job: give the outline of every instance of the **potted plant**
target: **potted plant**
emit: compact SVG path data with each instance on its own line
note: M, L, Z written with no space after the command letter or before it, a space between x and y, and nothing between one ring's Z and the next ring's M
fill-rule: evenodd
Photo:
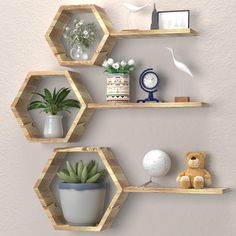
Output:
M62 169L61 171L57 172L57 176L64 182L59 182L59 193L62 211L65 219L68 223L70 225L90 226L95 225L98 223L102 215L104 207L106 187L105 182L101 182L103 177L105 173L105 170L99 170L98 165L93 160L88 163L88 165L84 165L82 159L73 167L70 162L66 162L67 169Z
M135 61L131 58L127 63L124 59L120 62L114 62L113 58L108 58L110 59L104 61L103 66L107 75L107 94L106 98L107 102L129 102L130 95L128 94L130 93L129 88L129 80L130 80L129 76L130 72L134 70L135 65Z
M97 38L97 28L95 24L96 23L90 22L92 23L87 23L82 19L75 18L70 24L65 27L65 32L64 30L63 36L66 41L66 42L70 49L70 55L72 59L77 60L88 60L90 55L85 51L94 46L94 44Z
M72 108L80 108L80 104L79 101L72 99L66 99L69 94L71 90L68 88L61 88L61 89L57 91L55 87L52 94L46 87L44 90L44 94L38 93L34 93L36 94L42 98L42 101L36 100L38 101L33 101L29 104L28 108L28 112L29 111L36 109L42 109L47 115L45 120L44 129L44 137L49 138L59 138L64 136L63 132L62 117L61 112L65 111L70 113L69 109Z

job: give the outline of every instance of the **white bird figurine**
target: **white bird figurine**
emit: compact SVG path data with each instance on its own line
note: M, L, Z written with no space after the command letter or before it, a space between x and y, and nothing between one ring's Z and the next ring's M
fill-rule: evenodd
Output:
M130 24L129 22L130 20L130 14L132 13L136 13L140 11L149 6L152 6L149 4L145 4L142 6L138 6L128 3L123 2L122 5L128 9L129 11L129 12L127 19L128 28Z
M192 78L193 76L193 75L191 71L184 63L180 62L175 59L174 52L172 48L166 47L166 49L170 51L172 56L173 61L176 67L176 68L185 73L191 76Z
M130 12L134 12L132 13L140 11L145 8L149 6L150 6L150 4L146 4L142 6L138 6L128 3L122 3L124 7L125 6Z

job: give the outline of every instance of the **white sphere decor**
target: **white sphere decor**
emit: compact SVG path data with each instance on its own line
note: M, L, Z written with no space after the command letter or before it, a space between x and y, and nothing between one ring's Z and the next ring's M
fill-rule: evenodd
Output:
M160 177L164 177L169 171L171 167L171 160L167 153L164 152L160 150L154 150L150 151L144 156L143 161L143 167L147 174L151 177L155 178Z

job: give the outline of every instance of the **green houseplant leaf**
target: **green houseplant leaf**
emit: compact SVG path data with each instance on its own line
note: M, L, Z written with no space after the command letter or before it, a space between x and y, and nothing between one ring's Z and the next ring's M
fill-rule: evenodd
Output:
M77 166L77 176L79 181L81 181L81 177L84 166L82 160L80 160Z
M96 164L94 160L90 161L87 166L83 164L83 161L81 160L77 163L76 164L74 168L68 160L66 163L67 169L63 169L57 172L57 174L58 178L67 183L96 183L100 182L103 176L105 175L106 171L104 170L98 170L98 164Z
M41 109L46 113L50 113L53 115L57 115L58 113L59 112L63 111L70 112L71 107L72 108L79 108L81 107L79 101L74 99L66 99L66 98L69 94L72 91L68 88L62 88L57 91L55 87L52 93L46 87L44 90L44 94L43 94L36 92L35 94L41 97L43 101L35 101L31 102L28 106L28 111L30 111L36 109Z
M103 171L105 170L101 171L89 178L86 182L89 183L95 183L96 182L104 175L105 171Z
M88 176L87 167L88 166L84 166L81 176L81 182L84 183L86 182Z

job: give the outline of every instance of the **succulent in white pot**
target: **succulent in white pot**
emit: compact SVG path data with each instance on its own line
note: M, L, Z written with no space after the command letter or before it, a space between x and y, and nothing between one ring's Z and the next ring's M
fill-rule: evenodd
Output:
M80 104L79 101L72 99L66 99L69 94L71 90L68 88L62 88L57 91L56 88L51 93L46 87L43 94L39 93L34 93L37 95L41 97L42 98L41 102L40 100L33 101L29 104L28 108L28 112L29 111L37 109L42 109L42 111L46 113L46 115L44 127L44 137L49 138L60 138L64 136L62 120L62 112L70 112L69 109L74 108L80 108Z
M73 167L70 162L66 161L67 169L63 169L57 172L57 176L64 182L59 182L59 193L61 206L63 214L65 219L69 225L88 226L92 226L98 224L101 218L104 209L106 190L106 183L102 181L103 177L105 173L105 170L99 170L98 165L93 160L88 163L88 165L84 165L83 161L81 160Z
M131 58L128 62L124 60L123 60L119 62L115 62L114 59L110 58L106 60L105 60L103 64L103 66L107 75L107 93L106 98L107 102L120 103L125 102L129 102L130 96L130 75L129 77L130 72L134 70L135 66L135 61Z

